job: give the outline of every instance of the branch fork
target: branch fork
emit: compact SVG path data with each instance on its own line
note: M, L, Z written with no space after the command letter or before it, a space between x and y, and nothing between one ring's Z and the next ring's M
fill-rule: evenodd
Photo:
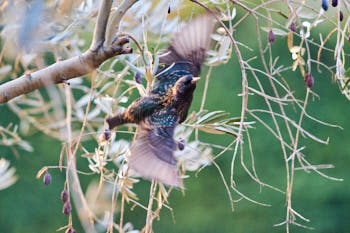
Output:
M112 57L124 54L129 54L133 52L132 48L128 47L122 47L126 44L130 42L128 37L120 37L116 36L116 37L110 46L106 46L102 40L96 48L90 48L87 52L91 53L89 58L92 62L93 63L89 65L93 67L93 70L99 67L103 62Z

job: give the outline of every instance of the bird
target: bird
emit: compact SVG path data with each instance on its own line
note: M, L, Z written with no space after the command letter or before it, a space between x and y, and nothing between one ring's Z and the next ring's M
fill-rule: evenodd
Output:
M205 14L193 19L172 37L170 44L161 54L159 60L159 66L155 75L156 82L148 96L141 97L132 102L124 112L108 118L106 120L110 130L118 126L130 123L138 124L135 138L126 156L129 167L146 179L153 180L169 186L179 187L183 188L183 182L180 176L177 161L174 155L175 150L183 148L183 142L176 142L174 138L175 127L186 120L193 98L193 94L196 88L197 83L200 79L199 75L208 50L210 46L211 40L210 36L215 28L215 20L210 14Z

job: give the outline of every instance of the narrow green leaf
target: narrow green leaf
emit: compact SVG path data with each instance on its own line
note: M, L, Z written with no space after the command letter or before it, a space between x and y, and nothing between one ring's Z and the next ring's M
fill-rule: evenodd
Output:
M344 76L349 76L350 74L350 67L349 67L344 74Z

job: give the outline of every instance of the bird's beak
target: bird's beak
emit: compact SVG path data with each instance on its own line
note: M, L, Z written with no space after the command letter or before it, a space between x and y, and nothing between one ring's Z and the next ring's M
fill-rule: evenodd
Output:
M194 77L191 82L193 84L197 83L200 79L200 77Z

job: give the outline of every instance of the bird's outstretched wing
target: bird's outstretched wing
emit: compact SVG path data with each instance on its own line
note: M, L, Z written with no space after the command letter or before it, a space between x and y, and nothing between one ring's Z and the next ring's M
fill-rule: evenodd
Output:
M131 147L128 157L128 165L143 177L148 179L153 180L172 186L181 187L183 186L181 178L179 176L178 171L177 162L174 156L174 150L178 147L173 137L176 124L177 126L178 118L174 110L164 110L152 115L145 121L140 124L138 128L136 138Z
M182 62L181 68L186 69L195 76L197 76L200 74L200 70L205 58L207 50L208 50L210 45L211 39L210 35L211 35L215 27L216 22L214 17L208 14L205 14L195 18L191 21L182 29L173 36L171 40L170 45L165 51L167 55L160 57L160 62L165 64L170 65L174 63Z

